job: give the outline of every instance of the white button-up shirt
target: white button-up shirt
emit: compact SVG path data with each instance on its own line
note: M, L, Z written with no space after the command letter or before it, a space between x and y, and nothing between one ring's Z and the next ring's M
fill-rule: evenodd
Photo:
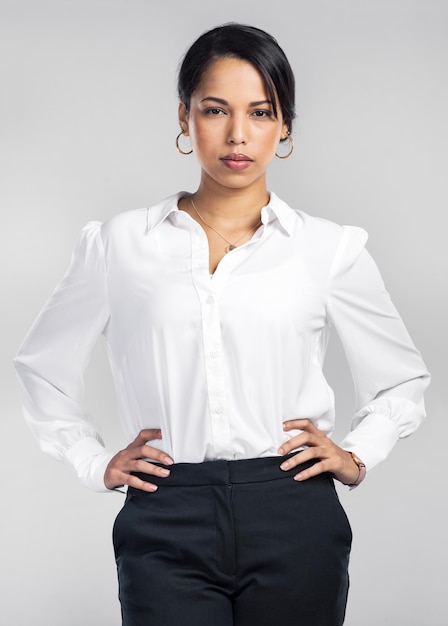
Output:
M150 442L179 462L276 456L278 447L297 432L283 433L282 422L305 417L330 436L336 419L333 394L321 370L330 327L334 326L343 344L354 381L357 409L348 434L340 446L355 452L370 468L386 457L398 439L414 431L424 416L423 393L430 376L390 299L373 260L364 247L368 235L358 227L345 227L295 211L272 193L269 204L262 209L262 225L250 241L226 254L210 277L208 240L201 226L178 207L179 193L150 208L120 213L102 225L92 221L82 230L69 270L41 312L24 341L15 360L27 422L45 451L72 464L85 485L104 492L104 470L114 453L105 449L93 421L82 406L83 372L98 336L105 334L123 429L130 442L144 428L161 428L163 440Z

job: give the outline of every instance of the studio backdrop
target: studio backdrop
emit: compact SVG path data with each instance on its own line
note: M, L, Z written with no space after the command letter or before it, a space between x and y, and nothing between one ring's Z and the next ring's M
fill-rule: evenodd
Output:
M193 157L183 157L176 151L177 119L176 75L180 59L192 41L205 30L227 21L245 22L270 31L284 49L296 74L298 116L294 131L295 150L290 160L274 162L268 179L269 187L295 208L341 223L361 226L369 232L368 248L377 262L393 300L434 378L427 394L428 419L413 436L399 443L388 460L373 470L356 491L337 486L354 531L347 626L447 626L446 586L448 557L446 541L447 509L446 452L447 428L447 287L448 3L443 0L300 0L269 3L229 0L224 3L171 0L0 0L0 51L1 371L0 464L2 481L0 623L15 626L119 626L120 616L111 539L112 523L124 500L120 493L96 494L81 486L69 468L43 455L23 420L12 360L27 330L68 265L80 229L90 220L104 221L119 212L148 206L175 192L196 190L200 171ZM104 345L100 339L85 376L85 400L109 449L117 451L127 444L118 426L117 410ZM338 339L331 338L325 372L336 393L337 442L348 429L354 409L353 385Z

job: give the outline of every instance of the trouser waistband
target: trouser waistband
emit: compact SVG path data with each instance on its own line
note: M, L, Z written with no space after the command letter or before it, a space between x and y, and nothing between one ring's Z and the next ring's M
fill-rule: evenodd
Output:
M303 463L298 466L286 471L280 469L280 465L283 461L297 453L295 452L284 456L280 456L229 461L223 460L206 461L199 463L180 463L169 466L158 464L170 470L170 475L165 478L138 472L134 474L142 480L166 487L173 486L188 486L217 485L262 482L287 478L295 475L302 470L316 463L317 458ZM328 480L328 474L320 475Z

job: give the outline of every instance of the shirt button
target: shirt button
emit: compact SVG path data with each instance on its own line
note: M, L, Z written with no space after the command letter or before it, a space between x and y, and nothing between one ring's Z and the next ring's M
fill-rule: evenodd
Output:
M209 295L206 300L206 303L209 304L213 304L214 302L214 297L211 295Z
M222 413L222 409L223 410L221 406L217 406L214 408L214 412L217 414L218 414Z
M213 358L217 358L219 356L219 352L215 350L213 350L210 352L210 356Z

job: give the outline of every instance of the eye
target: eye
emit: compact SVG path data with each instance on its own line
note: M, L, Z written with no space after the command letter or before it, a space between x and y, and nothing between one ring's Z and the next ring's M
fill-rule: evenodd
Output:
M272 111L268 110L256 110L252 112L252 115L257 118L268 118L272 117L273 114Z
M217 107L212 107L204 110L204 114L206 115L215 116L219 115L224 114L224 111L221 109Z

